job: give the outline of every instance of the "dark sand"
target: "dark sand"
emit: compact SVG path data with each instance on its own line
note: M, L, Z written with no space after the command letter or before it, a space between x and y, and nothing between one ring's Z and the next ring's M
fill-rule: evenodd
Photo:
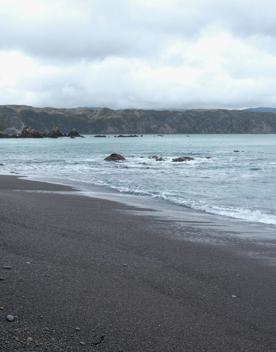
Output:
M199 244L171 238L172 223L162 222L162 232L159 226L161 220L143 216L136 216L125 211L129 207L113 202L83 197L72 194L60 194L24 192L23 189L57 191L70 191L65 187L20 180L14 177L0 176L0 276L5 280L0 282L0 351L73 351L148 352L190 351L251 352L276 351L276 267L250 257L242 256L232 250L216 246ZM9 313L17 316L16 322L6 322L5 317ZM10 271L3 266L12 266ZM185 236L185 223L182 230Z

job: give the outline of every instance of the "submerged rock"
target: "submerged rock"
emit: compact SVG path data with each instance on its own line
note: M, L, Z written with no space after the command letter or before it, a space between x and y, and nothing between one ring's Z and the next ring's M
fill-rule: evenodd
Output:
M135 134L133 135L123 135L121 134L116 137L118 138L130 138L137 137L139 136Z
M127 159L123 158L125 157L121 155L116 153L112 153L112 154L105 158L104 160L107 161L123 161Z
M160 156L154 155L155 156L150 156L149 159L154 159L156 161L164 161L165 159L164 158Z
M172 159L173 162L181 162L190 161L194 160L194 158L187 156L182 156L184 157L180 157Z

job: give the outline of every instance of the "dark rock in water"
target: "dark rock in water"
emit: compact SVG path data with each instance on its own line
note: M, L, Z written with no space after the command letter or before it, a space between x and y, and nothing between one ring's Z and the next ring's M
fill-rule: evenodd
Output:
M138 137L138 135L134 134L136 135L119 135L116 137L121 138L129 138Z
M114 153L112 153L112 154L105 158L104 160L109 161L122 161L126 160L122 155Z
M18 138L42 138L47 136L47 133L45 132L38 131L29 127L24 127L18 136Z
M186 156L182 157L180 157L172 159L173 162L181 162L190 161L194 160L194 158Z
M63 137L67 136L73 138L78 137L82 137L76 129L72 129L68 134L68 135L63 134L58 127L53 128L50 132L46 131L41 131L28 127L24 127L21 131L16 134L12 135L0 132L0 138L56 138Z
M209 156L207 156L206 159L211 159L211 157Z
M237 153L241 152L239 150L234 150L233 152Z
M106 135L96 135L93 137L100 138L106 138Z
M71 138L82 137L76 129L73 129L66 135Z
M47 137L51 138L55 138L64 137L64 134L60 131L58 127L53 128L50 132L49 132Z
M10 322L14 322L16 318L14 317L16 316L11 315L7 315L6 318L7 321Z
M165 159L159 156L155 155L148 158L150 159L154 159L156 161L164 161Z

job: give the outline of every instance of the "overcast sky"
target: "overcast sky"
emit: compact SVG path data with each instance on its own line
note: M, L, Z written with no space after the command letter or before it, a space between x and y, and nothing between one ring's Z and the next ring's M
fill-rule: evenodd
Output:
M50 0L0 0L0 104L25 104L39 106L71 107L80 106L107 106L115 108L137 107L144 108L191 108L267 106L276 106L276 0Z

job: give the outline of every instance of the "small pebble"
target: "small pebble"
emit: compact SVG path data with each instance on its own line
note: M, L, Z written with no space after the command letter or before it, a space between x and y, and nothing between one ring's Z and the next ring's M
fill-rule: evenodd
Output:
M2 306L0 306L0 310L4 310L4 307Z
M4 281L6 279L4 277L0 277L0 281Z
M3 266L2 268L6 270L11 270L12 268L12 266Z
M76 331L80 331L81 330L80 327L76 327L75 329Z
M27 339L27 343L31 343L33 340L33 338L32 337L28 337Z
M25 263L29 265L32 263L28 261L28 262Z
M105 336L103 335L101 336L95 340L92 344L94 346L100 345L103 341L104 343Z
M233 298L237 298L237 296L235 295L230 296Z
M85 346L87 344L83 341L80 341L80 345Z
M14 322L15 320L15 316L11 315L7 315L6 318L7 321L10 322Z

